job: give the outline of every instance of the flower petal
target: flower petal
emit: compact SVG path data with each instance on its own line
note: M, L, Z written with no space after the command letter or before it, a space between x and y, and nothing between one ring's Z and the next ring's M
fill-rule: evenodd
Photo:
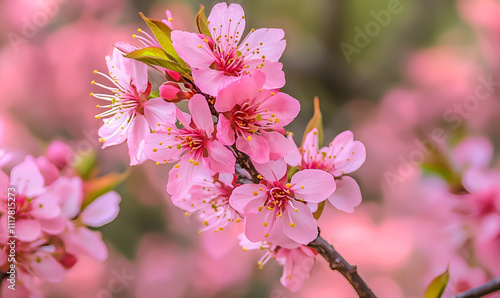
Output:
M172 44L178 54L187 64L193 68L204 69L208 69L211 64L215 61L215 57L209 47L198 34L183 31L175 30L171 34ZM199 46L203 46L200 48Z
M21 218L21 219L16 220L16 227L15 231L17 236L19 240L29 242L36 240L37 238L41 236L41 231L40 224L35 220L29 219L25 219Z
M144 105L144 115L150 128L153 129L157 129L158 124L169 125L174 125L176 121L176 107L174 103L170 103L166 102L161 98L154 98L147 101Z
M210 169L216 172L221 173L233 173L235 165L236 159L231 151L223 145L218 141L208 142L208 147L207 147L210 163Z
M27 157L25 161L18 165L14 167L11 171L10 180L10 184L16 188L15 192L19 195L23 195L30 198L35 196L39 194L43 189L44 181L43 177L36 164L33 158L29 158Z
M336 180L336 189L334 193L328 198L329 202L338 209L350 213L354 212L354 207L358 206L361 203L362 199L360 188L356 180L349 176L343 176L342 179Z
M313 203L318 203L328 198L336 189L335 179L332 175L324 171L315 169L308 169L297 172L291 179L292 188L291 189L294 193L297 199Z
M267 187L263 185L259 184L245 184L235 188L232 193L229 199L230 205L241 214L245 214L247 209L247 205L253 201L257 201L259 206L263 204L266 196ZM258 212L256 207L253 213ZM262 191L260 190L262 187Z
M207 101L204 96L199 94L195 94L189 101L189 110L191 114L192 118L194 122L198 128L205 131L208 137L212 137L211 136L214 130L212 115Z
M307 245L316 238L318 233L317 226L317 222L313 215L311 211L304 203L296 202L293 207L289 206L286 207L283 213L283 231L285 235L289 237L293 240L301 244Z
M128 136L127 143L129 148L130 166L141 164L147 159L144 150L145 140L144 142L145 137L150 131L148 124L146 120L143 116L136 116L128 131Z
M241 151L248 155L252 160L258 163L265 163L269 161L269 155L270 149L267 140L263 137L255 134L251 135L247 134L249 135L239 136L236 140L236 147Z
M99 227L104 225L114 220L117 216L119 212L119 205L121 198L119 194L113 191L111 191L101 196L96 199L81 212L80 217L82 222L89 226L95 227Z

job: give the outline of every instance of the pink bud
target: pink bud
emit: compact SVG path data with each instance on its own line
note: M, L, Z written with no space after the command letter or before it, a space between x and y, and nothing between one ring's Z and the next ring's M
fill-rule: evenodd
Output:
M61 169L68 166L70 162L72 154L70 149L68 145L61 141L53 141L49 146L46 153L47 159L55 165L60 169Z

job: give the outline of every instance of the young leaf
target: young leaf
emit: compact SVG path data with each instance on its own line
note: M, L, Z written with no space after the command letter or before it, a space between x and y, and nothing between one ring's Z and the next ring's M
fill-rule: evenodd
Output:
M129 171L122 174L113 173L108 175L87 181L84 186L84 194L85 192L82 208L83 209L91 203L97 198L102 195L112 190L119 184L125 180L129 176Z
M325 201L318 203L318 208L316 212L313 213L314 218L317 220L319 219L323 212L325 205Z
M174 62L165 51L161 49L154 47L149 47L147 48L139 49L129 53L125 57L137 60L146 63L150 65L154 65L164 67L168 69L176 71L182 74L188 74L189 72L175 61Z
M152 31L154 35L165 52L169 54L177 64L181 65L182 67L186 67L184 62L178 55L173 47L171 38L171 34L172 30L166 24L161 21L148 18L143 15L145 14L140 13L141 16L147 24Z
M449 268L447 268L445 272L438 276L432 281L427 290L425 294L425 298L440 298L442 295L447 285L449 278Z
M198 28L199 33L202 34L203 34L208 37L211 37L211 34L209 29L208 24L207 18L204 11L204 7L202 4L201 7L199 11L196 16L196 24Z
M304 143L306 135L314 128L318 128L318 143L320 147L322 146L323 142L323 134L322 119L322 115L320 110L319 99L320 98L316 97L314 99L314 112L313 116L306 127L303 137L302 144Z

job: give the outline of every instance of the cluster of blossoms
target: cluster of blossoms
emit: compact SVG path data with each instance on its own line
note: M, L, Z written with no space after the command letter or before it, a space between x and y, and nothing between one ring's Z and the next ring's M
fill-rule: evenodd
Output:
M81 256L88 256L102 262L107 258L108 252L100 233L91 229L107 224L115 219L119 211L120 196L115 192L96 187L100 178L83 180L77 173L70 162L73 158L69 149L64 143L56 141L49 146L46 156L37 157L27 156L24 161L12 168L10 176L0 170L0 186L2 190L0 194L0 270L5 276L2 282L2 297L43 297L36 285L39 281L56 282L62 281L67 273L78 261Z
M221 231L229 224L243 222L244 232L241 236L241 244L245 250L255 248L267 249L267 253L259 263L263 265L273 256L284 266L283 285L295 291L301 288L305 275L295 268L303 261L314 257L317 252L306 246L318 236L318 220L326 200L342 211L352 212L361 201L361 193L357 182L346 174L356 171L365 161L366 154L364 145L355 139L350 131L343 132L334 139L328 147L320 148L320 127L310 127L300 148L296 146L291 133L287 134L285 128L300 112L300 103L289 95L278 90L285 85L285 77L279 60L286 47L283 29L253 29L245 36L245 16L241 5L218 3L206 19L202 9L197 16L198 33L174 30L171 13L167 11L167 20L154 20L142 16L153 32L153 36L141 30L139 35L133 35L143 44L137 47L121 42L116 44L112 56L106 58L109 75L96 71L112 84L91 83L111 91L103 94L91 93L94 97L107 101L106 111L96 116L104 122L98 133L104 148L127 141L131 165L137 165L149 159L158 165L175 163L169 174L167 188L174 205L184 210L187 215L196 215L202 223L201 231ZM154 91L148 77L148 67L160 72L166 81ZM187 99L189 112L182 111L177 103Z

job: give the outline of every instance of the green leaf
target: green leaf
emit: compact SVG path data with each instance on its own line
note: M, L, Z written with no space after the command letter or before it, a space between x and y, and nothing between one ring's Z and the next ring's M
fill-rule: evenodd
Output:
M321 147L323 143L323 130L322 119L322 115L320 110L319 99L320 98L316 97L314 99L314 112L313 116L306 127L303 137L302 144L304 143L307 133L309 133L313 128L317 128L318 132L318 145Z
M211 35L208 24L207 18L204 11L204 7L202 4L201 7L199 11L196 16L196 24L198 28L199 33L202 34L203 34L208 37L211 37Z
M314 218L317 220L318 220L323 212L325 206L325 202L327 201L323 201L318 204L318 208L316 212L313 213Z
M143 15L145 14L139 13L143 19L147 24L152 31L154 35L163 49L168 55L172 57L174 61L182 67L186 69L186 65L183 60L179 57L174 48L172 44L171 35L172 30L166 24L161 21L148 18Z
M85 182L84 191L85 194L82 206L82 210L90 204L96 199L100 196L114 189L117 185L125 180L129 176L129 171L121 174L114 173Z
M154 66L159 66L164 67L168 69L176 71L182 74L188 74L188 71L176 62L172 60L164 50L154 47L149 47L147 48L139 49L129 53L125 57L137 60L148 64Z
M159 91L157 90L152 91L149 95L148 98L149 99L151 99L160 97Z
M73 165L73 167L77 174L84 179L86 179L92 172L96 163L96 155L94 151L91 151L85 154L80 154L76 156L75 161Z
M445 272L438 276L432 281L427 290L425 294L425 298L440 298L442 295L447 285L449 278L449 268L447 268Z

